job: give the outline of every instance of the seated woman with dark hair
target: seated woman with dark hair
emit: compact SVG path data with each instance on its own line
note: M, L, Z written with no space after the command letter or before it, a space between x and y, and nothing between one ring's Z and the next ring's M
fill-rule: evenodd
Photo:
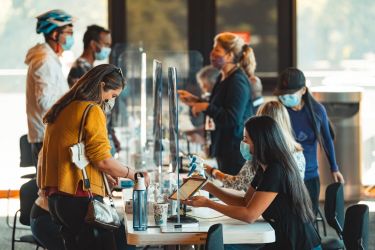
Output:
M250 118L245 124L244 135L243 142L247 144L248 151L252 154L253 170L256 174L248 190L244 197L238 196L227 192L217 187L210 182L203 188L223 201L225 204L218 203L201 196L196 196L185 202L188 205L196 207L208 207L218 211L228 216L245 222L252 223L256 221L261 215L274 228L276 237L276 242L266 245L264 249L277 249L300 250L321 249L320 244L320 238L313 225L314 217L311 207L311 202L308 194L300 175L295 161L287 145L286 141L279 125L270 116L261 116ZM225 249L252 249L250 245L227 245Z

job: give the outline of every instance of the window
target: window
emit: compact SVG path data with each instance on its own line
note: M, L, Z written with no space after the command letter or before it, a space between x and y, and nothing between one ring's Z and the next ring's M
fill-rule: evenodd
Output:
M234 0L216 0L217 12L217 33L228 31L231 32L235 32L250 38L250 45L254 50L257 61L257 68L256 73L258 76L271 77L277 76L278 68L278 34L277 25L278 17L277 0L254 0L250 1Z
M320 83L325 84L333 84L348 85L375 86L375 48L373 42L375 39L375 30L373 30L369 22L369 17L372 17L375 10L375 3L371 0L355 1L357 0L344 0L338 2L334 0L318 0L313 2L306 0L297 0L297 30L298 66L305 71L307 76L312 80L312 84Z
M108 19L108 0L85 0L79 1L79 7L76 0L54 1L41 0L43 1L21 0L16 1L8 0L2 0L0 11L0 54L2 59L0 61L0 113L3 119L0 131L0 152L2 152L2 163L0 166L0 171L7 174L2 176L0 183L0 189L19 188L19 183L15 182L21 174L19 166L19 137L23 134L27 133L27 123L25 107L25 91L27 66L24 64L25 56L28 50L37 43L44 42L43 35L36 34L36 16L52 9L62 9L76 17L77 19L74 25L74 36L75 42L72 51L64 53L63 60L65 73L69 69L69 65L75 58L79 56L83 49L82 38L87 26L91 24L96 24L107 27Z
M127 25L128 43L133 46L142 46L146 51L158 51L162 50L167 51L186 51L188 47L187 42L187 6L186 1L182 0L169 1L167 0L156 0L152 1L146 0L138 0L136 1L127 1Z

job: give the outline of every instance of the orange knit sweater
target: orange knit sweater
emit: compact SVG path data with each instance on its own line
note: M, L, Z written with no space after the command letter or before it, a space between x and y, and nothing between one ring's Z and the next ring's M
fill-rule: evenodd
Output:
M78 187L79 182L83 179L81 170L72 163L69 151L69 147L78 142L79 128L83 113L85 109L90 102L84 101L74 101L65 107L61 112L53 123L47 125L44 137L41 159L41 165L38 169L38 183L41 189L49 187L57 187L58 191L74 195ZM86 123L84 130L84 139L86 150L86 155L90 162L96 162L111 158L110 145L107 134L106 123L106 117L99 105L95 105L88 113ZM91 184L91 188L92 192L98 195L104 196L104 186L101 173L98 169L89 164L86 168Z

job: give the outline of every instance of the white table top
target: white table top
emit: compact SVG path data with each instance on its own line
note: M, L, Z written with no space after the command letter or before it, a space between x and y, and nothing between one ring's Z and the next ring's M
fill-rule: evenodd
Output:
M216 211L206 208L193 208L193 211L188 214L199 217L199 227L191 228L187 231L197 231L195 232L162 233L160 228L153 227L154 225L154 221L153 216L149 216L148 221L149 228L145 231L133 231L133 219L132 214L126 214L125 218L126 226L126 231L128 244L135 245L172 245L195 244L205 244L206 241L208 228L213 224L222 223L223 227L224 244L258 244L274 242L275 240L275 234L273 228L267 222L260 220L252 224L248 224L223 215ZM125 208L121 209L125 214Z

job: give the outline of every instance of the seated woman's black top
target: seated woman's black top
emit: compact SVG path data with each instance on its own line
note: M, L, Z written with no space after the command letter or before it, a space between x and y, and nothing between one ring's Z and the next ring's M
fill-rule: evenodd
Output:
M290 194L290 188L287 184L286 176L281 166L277 163L269 165L265 171L260 168L257 172L251 184L256 191L271 192L277 193L277 195L268 208L264 212L262 215L265 220L274 228L276 237L276 242L267 245L265 249L310 250L319 245L321 241L319 236L314 227L312 222L303 222L301 217L296 214L292 208L292 204Z

